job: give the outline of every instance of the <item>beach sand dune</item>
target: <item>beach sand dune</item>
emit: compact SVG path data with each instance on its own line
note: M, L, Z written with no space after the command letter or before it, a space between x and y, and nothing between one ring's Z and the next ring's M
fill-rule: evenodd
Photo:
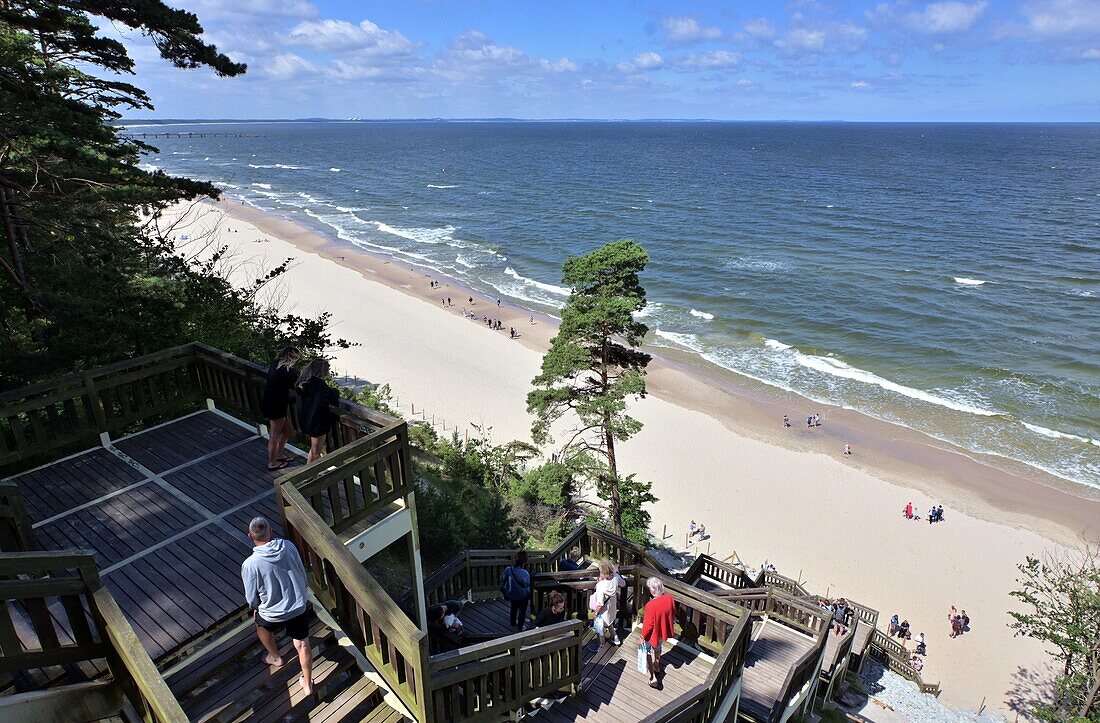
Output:
M995 487L978 489L942 482L950 476L921 462L937 454L898 432L870 431L852 414L827 409L825 431L779 430L769 406L753 406L737 395L668 363L653 369L650 396L632 407L646 427L620 451L624 468L652 482L660 502L652 507L655 535L669 529L668 545L681 548L689 520L704 521L712 537L701 546L720 558L734 553L751 566L767 561L819 594L844 595L880 610L882 625L895 612L928 637L927 680L941 680L947 704L974 709L985 699L988 711L1007 714L1021 668L1034 675L1049 668L1041 643L1014 637L1008 625L1017 562L1073 539L1100 510L1094 500L1061 500L1065 493L992 471L966 473ZM472 309L504 320L504 333L460 317L471 292L435 274L443 288L429 290L427 273L369 257L290 223L223 201L191 210L204 216L189 226L192 237L211 228L234 250L236 271L243 280L292 256L295 264L273 293L285 295L284 308L303 314L331 311L334 333L361 345L336 353L334 371L390 384L404 414L432 420L464 434L471 423L490 427L495 440L530 437L524 400L553 330L551 320L514 308L480 296ZM923 510L938 502L948 507L946 524L906 522L899 511L911 499ZM947 610L952 604L969 612L972 632L950 640ZM855 460L840 460L841 433L857 439ZM515 325L524 337L509 340L507 328ZM456 306L445 310L439 299L450 295ZM808 410L790 408L793 423ZM1032 501L1031 506L1011 500L1014 493Z

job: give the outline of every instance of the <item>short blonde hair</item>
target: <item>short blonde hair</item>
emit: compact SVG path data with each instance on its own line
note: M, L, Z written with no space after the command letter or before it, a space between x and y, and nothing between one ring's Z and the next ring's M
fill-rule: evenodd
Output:
M655 576L647 578L646 585L651 594L655 597L665 594L665 590L662 580Z
M611 564L606 560L601 560L598 562L599 576L602 579L610 579L612 576L612 571Z

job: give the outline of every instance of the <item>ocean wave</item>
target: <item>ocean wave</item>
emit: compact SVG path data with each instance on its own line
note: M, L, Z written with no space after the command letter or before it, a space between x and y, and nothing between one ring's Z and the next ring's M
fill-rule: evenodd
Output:
M427 188L446 189L457 188L457 185L447 185L427 184Z
M273 188L270 184L255 182L251 184L252 186L270 190Z
M642 310L633 313L633 317L636 319L651 317L664 307L660 302L648 301L646 305Z
M1071 440L1088 444L1100 447L1100 439L1095 439L1081 436L1070 433L1063 432L1032 424L1021 420L1020 423L1029 430L1036 433L1049 438Z
M780 350L792 349L791 345L785 344L777 340L773 339L765 339L764 344L766 347L782 351Z
M472 263L467 260L460 254L456 256L455 262L460 265L467 268L476 268L476 264Z
M291 170L298 170L308 168L306 167L297 165L276 163L274 164L254 164L250 163L247 165L251 168L276 169Z
M378 220L370 221L379 231L419 243L436 245L443 244L459 248L463 247L452 235L457 229L450 225L440 228L395 227Z
M331 172L341 172L342 169L335 167L330 167L329 170Z
M985 416L998 416L998 412L991 411L962 402L935 395L925 391L905 386L879 376L871 372L851 366L836 358L812 355L794 351L794 358L802 366L829 375L876 386L910 398L962 412Z
M712 320L715 318L714 314L703 311L695 310L697 309L692 308L689 313L693 316L707 320Z
M786 262L760 258L749 256L741 256L733 259L726 263L726 268L730 269L750 271L773 272L782 272L790 269L790 264Z
M509 266L505 268L504 273L526 285L534 287L553 294L564 296L568 296L572 293L571 289L553 285L538 281L521 275Z
M653 331L656 336L671 342L674 344L698 353L704 351L697 335L685 333L668 331L657 328Z
M972 286L980 286L985 284L988 282L981 280L963 277L953 277L954 282L961 285Z

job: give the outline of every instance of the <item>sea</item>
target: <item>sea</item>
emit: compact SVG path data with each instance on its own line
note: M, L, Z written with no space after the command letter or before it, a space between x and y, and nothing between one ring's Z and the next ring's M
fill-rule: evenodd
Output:
M290 218L362 249L461 280L474 288L550 314L558 314L570 291L561 282L562 261L612 240L632 237L651 257L643 279L650 305L642 313L653 346L675 349L697 363L906 426L971 451L1020 462L1083 485L1100 487L1100 124L935 124L447 121L371 122L311 122L128 124L126 133L194 133L193 137L146 139L157 148L142 163L165 171L214 182L234 199Z

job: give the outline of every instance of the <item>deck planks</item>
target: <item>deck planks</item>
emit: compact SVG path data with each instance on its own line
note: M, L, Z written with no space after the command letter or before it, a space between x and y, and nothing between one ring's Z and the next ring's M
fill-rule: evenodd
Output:
M252 549L246 535L247 524L255 515L265 515L280 534L280 516L274 495L275 473L266 469L266 441L241 425L216 413L206 410L87 451L11 478L22 487L39 545L45 549L84 549L94 552L103 578L153 660L166 660L228 622L238 619L245 607L239 567Z
M590 674L579 695L559 701L537 714L536 719L553 723L562 723L583 720L601 723L634 723L689 692L692 688L705 682L712 667L712 660L685 646L666 644L662 660L666 672L660 690L648 687L648 676L636 670L636 653L641 640L639 629L635 629L623 641L622 646L602 645L592 658L602 662L595 665L596 673Z
M740 708L758 719L767 720L782 691L788 672L807 651L814 647L814 641L807 636L777 622L768 620L750 648L744 668L740 702Z

